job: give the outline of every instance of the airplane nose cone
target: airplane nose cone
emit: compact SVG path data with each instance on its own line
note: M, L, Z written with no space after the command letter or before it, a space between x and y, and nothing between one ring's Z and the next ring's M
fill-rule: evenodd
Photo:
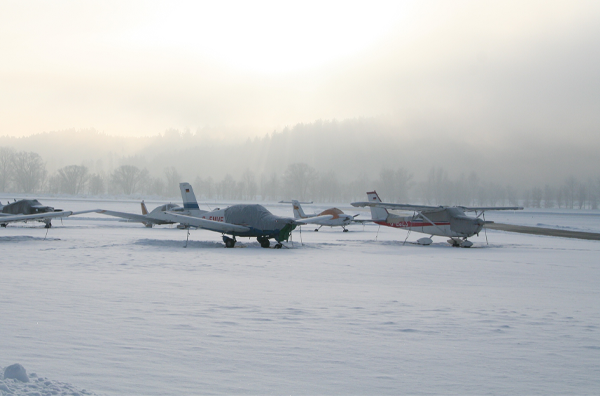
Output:
M484 220L480 218L476 218L475 221L475 225L476 229L475 234L477 234L482 230L484 225L485 225L485 221Z

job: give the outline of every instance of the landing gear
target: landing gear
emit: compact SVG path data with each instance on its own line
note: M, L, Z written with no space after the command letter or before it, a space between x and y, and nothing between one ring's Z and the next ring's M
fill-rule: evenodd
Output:
M342 226L343 230L343 232L348 232L348 228L347 230L344 226Z
M51 228L52 226L51 222L49 222L45 224L45 228Z
M224 235L223 234L223 239L226 248L232 248L235 246L236 240L234 236L234 238L230 238Z
M313 231L318 232L319 231L322 226L323 225L320 226L316 229Z
M450 239L446 241L454 247L458 247L469 248L474 245L473 244L470 240L469 242L466 238L461 239L457 238L450 238Z
M283 245L279 242L273 247L276 249L281 249Z
M269 248L270 246L270 242L268 238L264 237L257 237L257 240L260 244L262 248Z

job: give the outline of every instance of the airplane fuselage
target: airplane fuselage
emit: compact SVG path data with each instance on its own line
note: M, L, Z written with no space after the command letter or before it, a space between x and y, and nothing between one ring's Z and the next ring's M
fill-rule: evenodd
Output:
M374 222L378 224L395 228L400 228L431 235L466 238L477 234L481 231L485 223L482 219L466 216L463 211L458 208L451 207L430 211L423 211L422 215L408 216L401 216L394 214L389 214L385 220L375 220Z
M239 237L262 237L273 238L280 242L289 238L289 234L296 226L289 224L289 218L280 217L273 214L261 205L253 204L240 204L231 206L227 208L203 213L197 217L208 220L233 224L248 227L250 231L242 232L224 232L227 234Z

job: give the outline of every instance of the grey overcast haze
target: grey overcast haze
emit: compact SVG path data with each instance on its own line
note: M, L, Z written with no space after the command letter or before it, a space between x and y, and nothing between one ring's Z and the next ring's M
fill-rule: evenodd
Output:
M446 166L451 173L475 171L507 181L528 163L540 162L538 171L548 177L573 175L595 176L600 145L600 3L596 1L505 1L279 2L55 1L5 1L0 4L0 144L34 152L31 140L16 139L47 133L92 130L104 136L129 138L161 136L170 130L187 131L205 141L225 141L233 144L305 124L367 119L387 127L377 132L378 142L372 141L374 131L364 130L356 145L345 144L348 155L359 156L367 144L403 151L404 162L384 161L383 166L428 169L434 166ZM50 169L82 161L74 152L55 159L43 153L54 147L46 144L40 150ZM304 154L318 144L335 147L336 141L329 134L313 139ZM71 147L58 135L49 140L57 146ZM502 175L484 172L486 168L506 170ZM119 146L118 154L135 155ZM322 170L322 162L308 163Z

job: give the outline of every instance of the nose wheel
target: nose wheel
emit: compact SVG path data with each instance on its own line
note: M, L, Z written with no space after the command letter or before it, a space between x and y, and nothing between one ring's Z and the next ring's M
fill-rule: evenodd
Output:
M223 239L226 248L232 248L235 246L236 240L234 236L234 238L230 238L224 235L223 234Z

